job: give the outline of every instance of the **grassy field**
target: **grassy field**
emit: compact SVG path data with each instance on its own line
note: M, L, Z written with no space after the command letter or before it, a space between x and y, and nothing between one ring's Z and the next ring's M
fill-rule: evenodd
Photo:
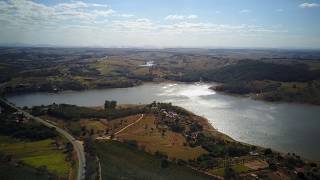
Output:
M135 124L131 126L116 136L119 140L134 140L138 142L140 146L144 146L146 151L152 153L159 151L165 153L170 159L174 159L191 160L195 159L202 154L207 153L204 149L199 146L192 148L186 144L186 140L181 134L177 133L167 130L163 135L159 132L154 123L155 119L154 115L146 115L142 120Z
M20 141L4 136L0 136L0 152L13 155L13 157L20 160L24 163L33 167L37 168L45 165L49 172L53 173L59 176L66 176L70 169L70 164L65 161L66 156L61 150L57 150L53 144L51 144L55 141L49 139L45 140L30 142L24 142Z
M101 131L105 131L106 127L107 126L102 123L102 122L95 120L85 119L81 119L80 122L81 127L86 127L86 129L93 129L95 133L96 132Z
M96 146L97 152L101 162L103 179L182 179L186 180L207 179L211 179L204 175L200 174L193 170L183 166L179 166L175 164L171 164L166 168L161 168L161 160L156 158L149 154L144 152L128 146L119 142L113 141L97 141Z
M239 164L238 165L234 165L230 167L237 173L245 173L250 171L251 169L243 165ZM217 168L219 169L209 170L209 172L215 175L217 175L223 177L225 174L225 168Z
M108 128L112 130L113 134L114 133L120 130L126 126L134 122L138 119L140 118L141 114L136 114L138 115L133 115L121 118L118 118L111 121L108 121L107 124Z
M22 166L17 167L10 164L8 164L0 163L0 179L3 180L48 180L51 178L46 174L38 173L36 169L30 167Z

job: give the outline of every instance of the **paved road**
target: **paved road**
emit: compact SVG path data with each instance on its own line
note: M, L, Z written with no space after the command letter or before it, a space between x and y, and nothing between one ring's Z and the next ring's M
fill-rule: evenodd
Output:
M77 140L71 135L66 131L54 125L49 121L44 120L40 118L36 117L21 109L17 107L13 104L1 98L0 97L0 101L1 101L5 103L11 107L22 113L27 117L35 120L36 121L41 123L50 128L55 128L56 131L66 138L72 143L75 150L76 150L79 162L78 172L77 176L77 180L84 180L85 176L85 155L83 146L81 142Z

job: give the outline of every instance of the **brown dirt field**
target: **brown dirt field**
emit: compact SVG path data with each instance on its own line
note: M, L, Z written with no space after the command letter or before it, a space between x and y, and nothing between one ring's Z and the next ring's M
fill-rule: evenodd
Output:
M167 130L163 137L161 132L157 129L154 123L155 119L154 115L149 114L145 116L142 120L135 124L131 126L122 132L115 137L121 141L128 140L134 140L138 142L140 147L144 147L146 152L154 153L158 151L165 153L171 159L184 159L182 160L196 159L200 154L208 153L203 148L199 147L192 148L184 145L186 142L185 138L181 134L177 133Z
M115 119L107 122L109 123L105 124L107 125L109 129L111 129L113 133L117 132L118 131L124 127L134 122L138 119L139 119L141 115L139 114L137 115L133 115L121 118Z
M256 170L264 169L268 167L268 163L266 161L260 160L256 160L254 161L248 162L243 165L251 169Z

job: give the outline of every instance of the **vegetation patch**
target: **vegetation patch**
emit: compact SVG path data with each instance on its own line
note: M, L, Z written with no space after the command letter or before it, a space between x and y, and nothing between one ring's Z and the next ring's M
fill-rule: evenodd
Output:
M186 161L194 159L203 154L207 153L207 151L200 147L192 147L188 146L187 142L184 136L178 133L173 132L169 130L164 132L158 129L155 124L155 116L151 114L148 114L140 121L132 126L131 126L116 136L118 138L123 141L128 140L133 140L137 142L144 150L153 154L158 151L164 153L171 159L181 159Z
M56 148L54 144L55 140L49 140L51 139L38 141L28 142L16 140L5 136L0 136L0 140L1 144L0 147L0 152L1 152L7 155L11 155L26 164L36 168L44 167L50 172L63 177L67 175L70 169L70 164L66 160L66 155L63 151Z
M0 179L7 180L21 180L25 179L29 180L47 180L52 179L52 176L38 169L33 168L26 166L16 166L7 162L0 162Z
M251 170L251 169L243 165L239 164L238 165L234 165L228 168L231 168L234 172L238 174L250 172ZM209 170L209 172L215 175L222 176L220 177L225 177L226 175L226 168L216 168L218 169Z
M55 117L70 120L79 120L82 118L102 118L113 119L127 116L144 112L144 108L134 108L120 109L110 108L103 110L105 109L100 109L87 107L83 107L72 105L64 104L60 104L58 105L54 104L49 106L48 107L47 114L52 116ZM33 113L38 113L34 111L37 111L36 108L37 107L33 108Z
M295 81L305 81L312 80L320 78L320 71L316 70L310 71L307 65L303 64L292 65L288 65L278 64L260 61L252 60L243 60L235 64L227 66L217 69L191 72L186 74L183 79L187 81L193 81L201 77L203 80L221 82L239 82L243 81L264 80L282 81L286 82Z
M100 161L102 168L102 173L103 179L141 179L143 176L143 179L184 179L188 180L203 179L211 179L210 177L206 176L186 167L173 164L169 162L165 165L163 161L149 154L139 150L133 147L119 142L111 141L101 142L103 141L97 141L95 145Z

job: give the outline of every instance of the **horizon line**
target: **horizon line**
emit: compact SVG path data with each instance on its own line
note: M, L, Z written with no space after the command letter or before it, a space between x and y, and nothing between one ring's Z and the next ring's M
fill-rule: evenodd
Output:
M0 44L0 48L81 48L112 49L137 49L154 50L159 49L157 50L166 49L200 49L204 50L217 49L227 49L242 50L240 49L247 50L303 50L316 51L320 51L320 48L313 48L293 47L249 47L242 46L244 47L238 46L154 46L150 45L142 46L127 46L123 45L115 46L105 46L91 45L87 46L83 45L84 46L78 45L79 46L73 45L62 45L40 44L35 44L13 43L9 43L7 44Z

